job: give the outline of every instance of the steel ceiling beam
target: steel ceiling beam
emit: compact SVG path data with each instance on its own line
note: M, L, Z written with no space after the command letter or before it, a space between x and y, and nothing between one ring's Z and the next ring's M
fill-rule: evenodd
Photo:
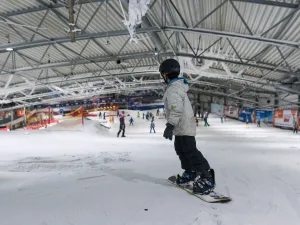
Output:
M188 28L176 26L167 26L163 28L165 29L164 30L170 31L185 32L201 34L212 36L224 37L228 38L237 39L241 39L260 43L264 43L272 45L281 46L299 49L299 43L290 41L273 39L271 38L266 38L249 35L230 32L214 30L198 28Z
M12 48L16 50L20 50L24 49L37 47L49 45L56 44L66 43L71 41L71 38L67 36L63 36L65 37L48 38L51 40L36 40L31 42L27 42L12 44L0 45L0 53L2 53L7 52L5 48ZM90 39L93 38L103 38L117 36L129 35L129 34L128 30L120 30L116 31L112 31L95 33L83 34L78 34L76 38L77 41ZM156 32L160 31L158 27L150 27L148 28L140 28L136 29L136 34L151 32L151 31Z
M142 33L166 31L187 32L191 33L208 35L209 36L213 36L224 37L234 39L239 39L271 45L288 47L298 49L300 48L299 43L290 41L273 39L271 38L266 38L248 35L230 32L220 31L207 29L197 28L190 28L175 26L167 26L163 28L155 27L157 26L151 26L153 27L141 28L136 29L136 33L138 34ZM6 48L12 48L18 50L37 47L54 44L59 44L69 42L71 41L70 37L66 36L62 37L49 38L46 40L38 40L30 42L25 42L13 44L6 44L0 46L0 53L6 52ZM104 38L114 36L118 36L129 35L128 30L118 30L116 31L102 32L86 34L78 34L76 38L77 41L84 40L94 38Z
M58 3L56 4L51 3L47 5L42 5L35 7L23 9L6 13L7 14L0 14L0 15L4 15L8 17L10 17L24 14L37 12L46 10L50 9L65 8L65 5L63 4ZM80 5L85 4L89 4L99 2L105 2L105 0L79 0L78 3ZM110 0L106 0L108 1Z
M267 0L233 0L231 1L238 2L248 3L259 4L269 6L274 6L278 7L294 9L298 7L298 5L296 4L283 2Z
M112 56L108 56L94 57L83 59L67 61L63 62L51 63L42 64L38 66L30 67L17 68L13 70L10 70L10 72L14 72L31 71L39 69L49 68L64 67L72 66L75 64L77 65L90 63L92 61L96 63L99 62L107 62L116 61L120 56L124 60L128 60L144 58L151 58L155 57L154 52L146 52L142 53L135 53L120 55ZM269 64L261 62L254 64L232 60L228 59L214 57L202 56L200 58L205 60L209 60L219 62L231 63L233 64L247 66L261 69L271 71L277 66L275 65ZM176 52L177 56L189 57L190 58L195 58L194 54L180 52ZM174 52L166 52L159 55L162 57L172 57ZM282 68L275 71L285 73L289 73L289 70L283 70ZM300 76L300 74L295 72L292 74ZM6 73L1 73L4 74Z

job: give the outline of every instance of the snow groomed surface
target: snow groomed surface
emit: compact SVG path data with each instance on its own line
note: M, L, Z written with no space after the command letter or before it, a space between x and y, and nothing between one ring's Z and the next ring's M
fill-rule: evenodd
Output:
M219 118L209 118L210 127L203 127L202 121L197 129L197 145L215 170L217 187L216 191L229 195L234 200L226 205L205 203L169 184L166 180L170 175L181 173L180 163L173 148L173 143L164 139L162 135L166 121L156 119L156 134L149 134L150 122L136 118L136 112L133 112L134 126L129 128L130 117L126 117L126 138L117 138L118 122L112 125L111 129L102 129L97 121L86 120L83 131L65 132L66 131L53 132L45 130L35 131L16 131L0 133L0 212L1 224L10 225L26 224L35 225L63 225L67 224L80 225L114 225L127 224L160 225L164 224L197 225L201 224L206 225L265 224L280 225L284 224L298 225L300 220L300 156L299 137L291 132L268 127L258 128L252 124L248 130L245 124L235 121L229 120L222 125Z

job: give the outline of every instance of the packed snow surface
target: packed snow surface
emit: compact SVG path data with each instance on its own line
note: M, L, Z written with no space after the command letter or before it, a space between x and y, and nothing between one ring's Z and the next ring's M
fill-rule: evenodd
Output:
M121 225L236 225L300 225L300 137L288 131L267 127L258 128L252 124L248 130L245 124L238 121L230 120L223 124L213 114L209 118L210 127L204 127L202 120L197 128L197 145L216 172L216 191L232 196L232 202L225 204L212 204L206 203L169 184L166 180L170 175L182 173L179 160L173 148L173 143L161 137L165 126L166 120L155 118L157 134L150 134L150 122L136 117L136 112L130 112L134 118L134 127L129 126L129 116L126 117L126 138L116 138L119 123L116 119L111 129L106 129L96 120L85 120L84 131L50 131L44 130L28 132L24 130L0 133L0 211L1 225Z

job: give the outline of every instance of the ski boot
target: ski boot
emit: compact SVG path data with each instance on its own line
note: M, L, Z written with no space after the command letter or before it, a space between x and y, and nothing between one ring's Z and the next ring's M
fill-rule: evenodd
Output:
M179 185L188 185L189 183L190 182L194 180L196 176L196 173L194 172L185 171L180 177L179 173L176 178L176 183Z
M193 193L202 195L206 195L211 193L214 190L215 186L215 176L213 168L208 170L201 174L201 172L195 179L193 185Z

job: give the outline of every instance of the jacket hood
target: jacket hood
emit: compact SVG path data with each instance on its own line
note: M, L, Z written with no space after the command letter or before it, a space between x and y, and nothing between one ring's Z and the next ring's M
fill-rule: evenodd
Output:
M185 92L187 92L189 88L187 80L184 78L178 78L171 80L168 85L168 87L176 87L176 88L181 90Z

